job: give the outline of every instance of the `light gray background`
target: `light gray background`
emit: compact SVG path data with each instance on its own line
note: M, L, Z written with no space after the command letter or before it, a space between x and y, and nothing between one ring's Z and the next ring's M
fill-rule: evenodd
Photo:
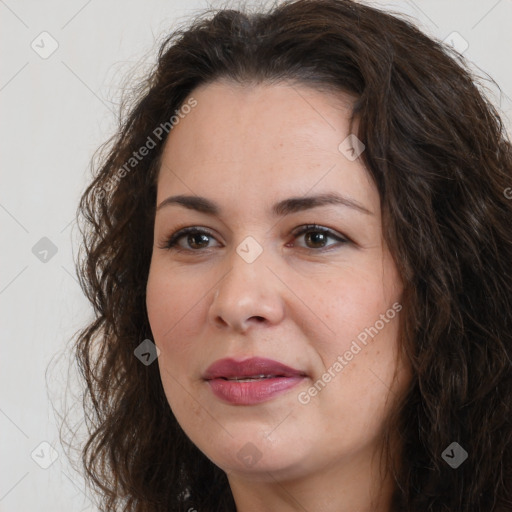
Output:
M220 2L164 0L74 0L70 1L0 0L0 42L3 54L0 63L1 158L0 221L2 229L2 263L0 267L1 346L0 373L0 512L38 511L45 512L94 511L83 481L69 466L58 436L58 425L52 405L62 410L66 384L72 389L75 379L66 375L68 353L63 352L71 336L92 317L91 309L82 294L75 275L73 259L77 251L77 233L74 218L78 200L89 178L89 163L95 149L113 133L117 103L124 79L136 63L152 64L158 41L179 21L207 6L221 6ZM372 1L374 5L412 15L427 34L443 40L455 31L459 34L450 38L462 50L468 42L464 54L475 66L495 79L501 90L489 83L491 98L501 110L509 127L512 119L512 72L509 64L512 45L512 0L410 0L397 2ZM42 237L48 237L58 251L44 263L31 250ZM32 41L40 53L51 50L52 39L58 43L58 49L45 60L31 47ZM49 444L59 457L46 470L40 466L51 462ZM40 36L45 30L52 36Z

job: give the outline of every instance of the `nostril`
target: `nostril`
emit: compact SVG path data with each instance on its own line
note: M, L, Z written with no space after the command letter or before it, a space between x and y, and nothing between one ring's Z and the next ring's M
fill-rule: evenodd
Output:
M253 319L254 319L258 321L259 322L264 322L265 320L265 318L260 316L254 316L250 318Z

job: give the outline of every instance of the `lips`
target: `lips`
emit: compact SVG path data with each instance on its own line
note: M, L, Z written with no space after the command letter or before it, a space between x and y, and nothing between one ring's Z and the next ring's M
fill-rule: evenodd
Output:
M306 376L305 372L295 369L276 361L269 359L256 357L237 362L235 359L229 358L218 360L208 367L203 376L204 380L220 379L231 380L254 379L258 379L276 377L289 377Z
M242 361L227 358L215 362L207 369L203 377L214 395L222 401L231 405L255 405L272 399L301 383L307 375L303 372L273 360L262 358L252 358Z

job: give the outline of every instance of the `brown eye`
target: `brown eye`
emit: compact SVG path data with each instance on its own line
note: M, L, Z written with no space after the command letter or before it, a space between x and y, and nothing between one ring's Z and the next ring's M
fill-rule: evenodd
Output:
M322 232L311 231L306 233L305 239L307 245L312 245L311 249L312 248L319 248L324 247L327 240L329 236Z
M195 249L207 247L209 242L209 235L207 235L203 233L198 233L196 234L188 234L187 237L187 242L189 246Z
M324 249L337 244L327 244L328 240L332 239L341 244L350 242L347 239L327 228L316 225L307 225L302 227L297 231L294 232L294 236L298 238L304 235L305 245L305 249Z
M188 227L178 231L170 236L161 247L163 249L181 251L199 252L203 249L209 248L210 239L214 239L213 235L208 231L194 227ZM185 240L185 244L181 244L182 240Z

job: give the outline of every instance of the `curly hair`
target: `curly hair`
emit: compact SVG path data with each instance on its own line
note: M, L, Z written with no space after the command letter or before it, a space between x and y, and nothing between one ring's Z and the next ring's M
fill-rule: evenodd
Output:
M101 496L103 511L200 511L236 511L226 474L193 444L176 421L164 394L158 365L144 366L133 355L137 346L152 335L146 308L146 287L152 251L157 179L162 149L170 131L169 122L197 87L224 78L239 84L289 81L323 90L347 92L357 97L351 118L360 121L357 136L367 147L361 157L380 194L384 236L404 283L403 314L399 343L415 374L404 397L396 403L385 427L385 444L389 449L393 433L403 445L403 457L397 468L388 457L395 484L392 511L437 512L502 512L512 510L512 204L505 191L512 185L512 150L503 122L459 54L423 34L409 21L352 0L293 0L274 5L265 12L209 8L169 35L160 47L157 62L140 87L131 106L121 111L118 133L104 145L93 163L93 178L83 194L77 212L83 241L77 263L81 286L94 309L95 319L79 333L73 347L84 382L84 400L89 436L81 451L87 478ZM455 470L443 460L442 453L455 441L469 454L467 460ZM151 137L152 146L142 159L137 152Z

